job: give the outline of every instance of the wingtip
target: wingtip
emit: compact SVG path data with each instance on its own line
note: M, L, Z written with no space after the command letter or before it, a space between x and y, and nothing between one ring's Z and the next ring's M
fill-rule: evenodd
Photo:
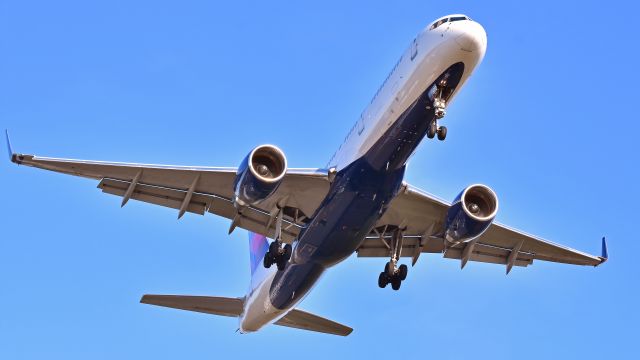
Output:
M605 236L604 238L603 236L602 240L601 257L600 255L601 263L603 263L607 261L609 257L608 254L608 250L606 240Z
M6 139L7 147L9 158L12 162L14 158L13 148L12 150L12 148L8 131L8 129L5 129L5 133Z
M7 148L9 159L12 162L17 164L21 164L24 157L24 155L15 153L13 150L11 143L9 134L8 129L5 129L5 133Z

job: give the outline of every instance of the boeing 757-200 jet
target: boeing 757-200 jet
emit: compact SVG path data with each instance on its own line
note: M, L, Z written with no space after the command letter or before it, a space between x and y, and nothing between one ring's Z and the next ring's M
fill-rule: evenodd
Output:
M606 243L602 238L602 256L594 256L553 243L494 222L498 209L498 197L487 185L475 184L466 187L450 204L403 182L407 161L424 137L445 141L448 128L440 125L448 107L484 56L487 42L486 33L481 25L464 15L449 15L432 22L414 38L325 167L309 169L288 168L284 151L273 145L260 145L251 150L237 168L156 165L61 159L14 153L7 138L11 159L15 163L99 180L98 186L103 192L122 197L122 206L132 199L177 209L179 219L187 212L203 215L208 212L230 219L229 233L240 227L249 231L251 278L248 294L238 298L166 295L144 295L142 303L239 318L239 332L246 333L258 331L266 325L273 324L340 335L349 335L351 328L296 308L326 270L356 253L358 257L379 257L388 259L378 278L378 285L398 290L407 276L408 266L399 264L403 256L415 264L422 253L442 253L444 258L459 260L462 268L470 260L504 265L508 274L514 266L526 267L536 260L595 266L607 261Z

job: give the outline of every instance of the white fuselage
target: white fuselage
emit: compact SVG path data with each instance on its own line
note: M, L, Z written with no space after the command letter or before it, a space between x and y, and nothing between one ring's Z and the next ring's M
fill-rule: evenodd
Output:
M447 22L433 29L431 24L416 36L363 112L339 148L330 160L327 167L339 171L364 155L385 133L405 110L448 68L454 63L463 62L465 67L463 75L449 102L457 93L484 56L486 48L486 33L480 24L470 20ZM260 267L259 272L254 276L249 294L245 298L244 311L240 318L240 331L244 333L256 331L265 325L275 322L296 306L304 297L283 310L275 308L270 302L269 293L277 270ZM451 15L443 18L449 18L457 15Z

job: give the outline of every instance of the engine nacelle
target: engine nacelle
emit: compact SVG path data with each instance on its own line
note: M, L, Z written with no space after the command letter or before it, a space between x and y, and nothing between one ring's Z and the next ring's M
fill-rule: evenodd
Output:
M239 209L248 206L255 205L268 198L276 191L283 179L287 169L287 161L285 155L278 147L271 145L260 145L252 150L244 159L238 169L234 184L234 205Z
M479 184L475 184L467 187L457 196L447 213L444 238L449 242L453 244L470 241L480 236L492 223L498 211L498 200L496 194L487 186Z

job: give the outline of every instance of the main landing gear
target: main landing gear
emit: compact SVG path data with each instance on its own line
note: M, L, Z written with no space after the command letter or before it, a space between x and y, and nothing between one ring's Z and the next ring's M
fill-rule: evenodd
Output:
M437 135L439 141L444 141L447 134L447 128L444 126L438 126L438 120L442 118L446 115L446 101L442 96L446 86L438 86L437 87L433 95L433 100L434 116L435 118L431 121L427 130L427 137L431 139Z
M402 247L403 235L401 229L396 229L393 233L390 246L391 253L390 260L385 266L384 271L380 273L378 280L378 284L380 288L384 288L390 283L393 290L399 290L402 282L406 279L408 273L408 269L407 265L403 264L399 266L397 265Z
M277 265L278 270L284 270L287 263L291 257L292 251L292 247L289 243L282 246L280 241L277 240L272 242L269 246L269 250L265 254L263 261L264 268L270 268L273 264Z
M408 273L408 269L407 265L403 264L398 267L397 268L397 264L390 260L385 266L385 270L380 273L378 280L378 284L380 288L384 288L390 283L393 290L399 290L401 285L402 281L406 279Z
M265 268L269 268L274 264L276 264L279 271L284 270L287 263L291 257L292 253L292 244L286 244L282 247L282 231L283 209L279 207L275 217L276 222L275 225L275 239L269 246L269 248L263 259L263 264ZM267 226L267 229L271 223L271 220Z

